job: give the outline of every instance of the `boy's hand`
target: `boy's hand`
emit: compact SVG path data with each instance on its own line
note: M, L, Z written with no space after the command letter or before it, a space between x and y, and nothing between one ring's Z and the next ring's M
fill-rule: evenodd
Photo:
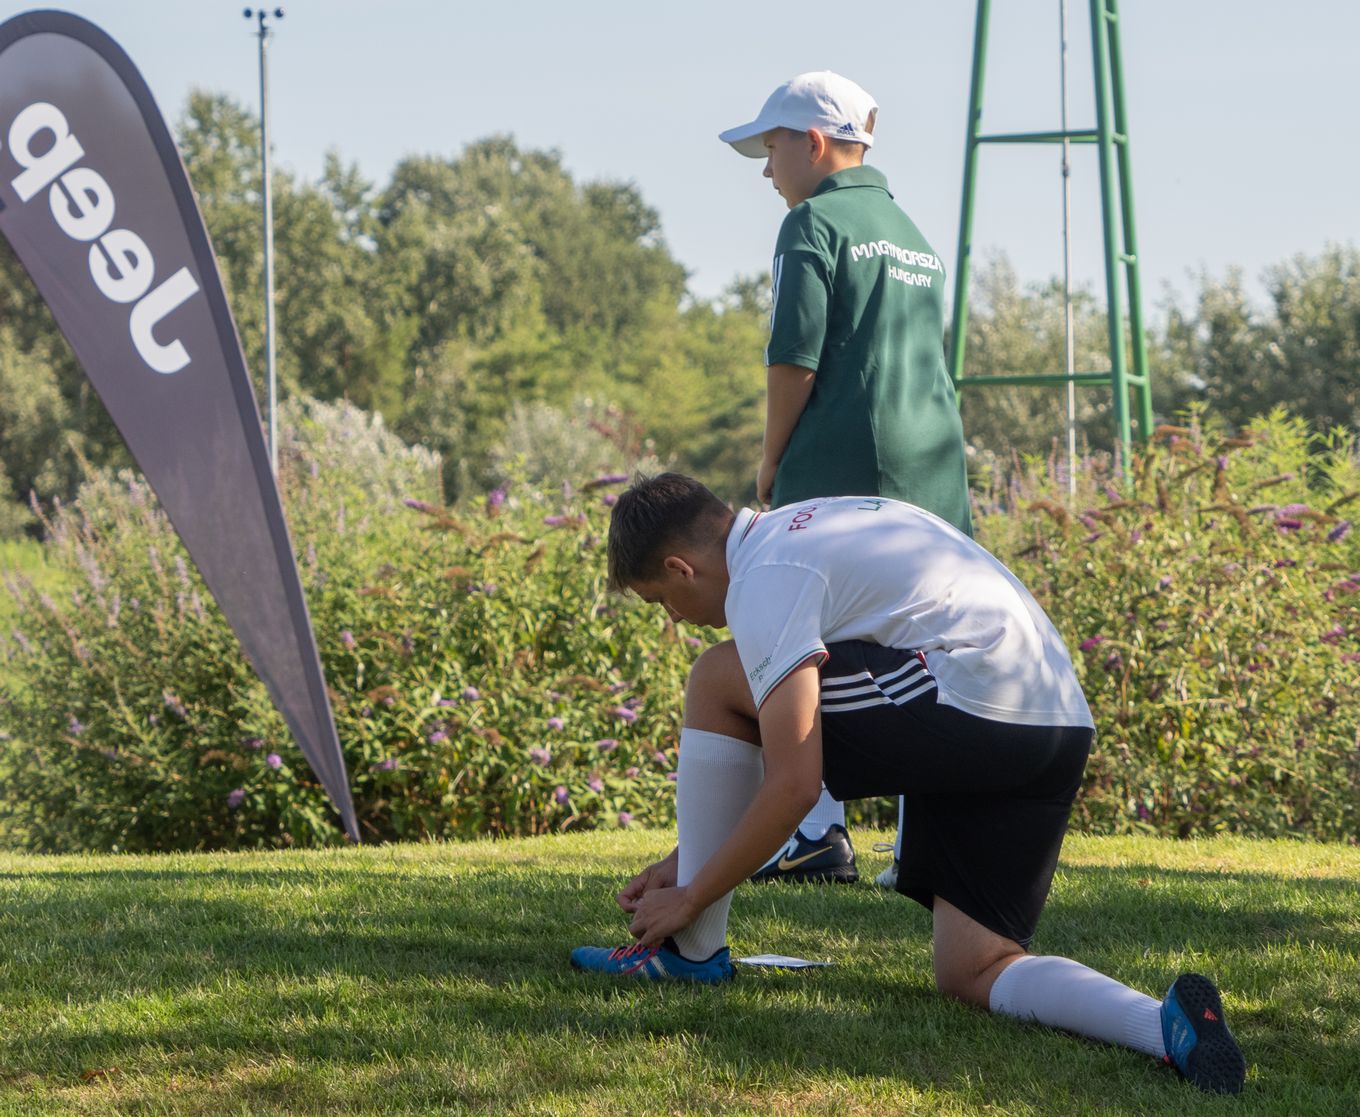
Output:
M771 502L773 485L778 465L777 461L772 463L767 460L762 460L757 477L757 499L759 503L767 505Z
M698 913L693 910L687 888L675 887L654 888L641 898L629 930L643 946L652 947L660 944L668 937L690 925Z
M616 897L616 901L623 911L633 913L637 911L643 896L652 890L664 888L673 888L676 883L678 871L678 848L663 859L646 867L629 882Z

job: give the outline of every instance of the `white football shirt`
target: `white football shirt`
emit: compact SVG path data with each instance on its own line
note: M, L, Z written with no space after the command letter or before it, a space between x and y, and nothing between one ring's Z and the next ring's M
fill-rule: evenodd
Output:
M884 498L837 497L789 505L770 512L739 511L726 546L730 584L726 600L727 621L758 708L788 673L811 658L826 658L825 644L853 639L922 652L938 687L938 701L982 718L1015 724L1094 727L1063 640L1036 601L1014 575L978 544L940 518L912 505Z

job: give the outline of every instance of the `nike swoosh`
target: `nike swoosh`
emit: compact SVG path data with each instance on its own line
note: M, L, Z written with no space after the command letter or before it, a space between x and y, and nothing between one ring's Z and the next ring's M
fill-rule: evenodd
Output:
M833 847L829 845L812 852L793 859L782 856L777 864L777 868L781 871L788 871L819 855L832 849Z

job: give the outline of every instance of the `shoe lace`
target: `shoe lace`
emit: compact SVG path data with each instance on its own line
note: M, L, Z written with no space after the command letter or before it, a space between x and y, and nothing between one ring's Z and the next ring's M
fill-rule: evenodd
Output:
M890 842L875 842L872 847L873 852L880 853L891 852L895 853L895 844Z
M639 970L654 956L659 952L657 947L646 947L640 943L635 943L629 946L616 948L608 955L610 960L637 959L634 963L622 972L626 974L631 974Z

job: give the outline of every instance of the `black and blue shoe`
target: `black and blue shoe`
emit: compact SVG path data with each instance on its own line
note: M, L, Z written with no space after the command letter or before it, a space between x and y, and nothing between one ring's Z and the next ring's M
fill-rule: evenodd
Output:
M834 823L822 838L815 841L810 840L798 829L776 857L749 878L755 882L787 881L792 882L822 882L855 883L858 879L854 850L845 827Z
M659 947L647 948L638 943L618 948L596 947L579 947L571 950L570 965L579 970L658 981L684 981L715 984L731 980L734 975L729 948L724 946L707 959L695 962L681 955L673 940L669 938Z
M1199 974L1187 973L1177 978L1170 988L1161 1006L1161 1021L1167 1061L1176 1067L1188 1081L1205 1091L1229 1094L1241 1092L1245 1077L1245 1059L1238 1044L1227 1027L1218 990L1211 980Z

